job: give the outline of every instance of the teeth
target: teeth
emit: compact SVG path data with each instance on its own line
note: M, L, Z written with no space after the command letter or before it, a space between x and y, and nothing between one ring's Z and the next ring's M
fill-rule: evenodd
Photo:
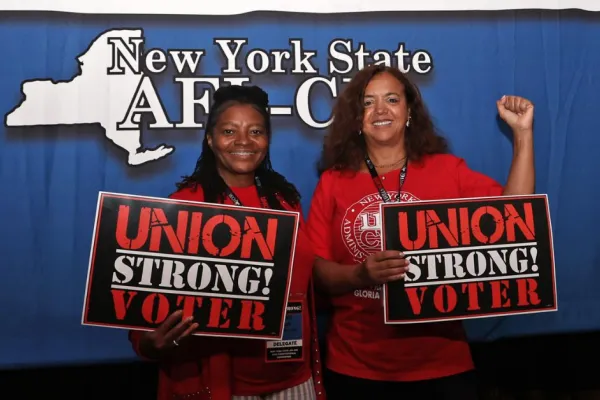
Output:
M380 121L378 122L377 122L372 123L376 126L382 126L391 124L391 121Z
M241 155L245 156L246 155L251 155L255 153L253 152L233 152L229 154L237 155Z

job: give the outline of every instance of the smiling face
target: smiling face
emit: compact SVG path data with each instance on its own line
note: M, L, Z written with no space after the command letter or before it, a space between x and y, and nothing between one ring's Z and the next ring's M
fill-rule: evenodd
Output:
M366 86L363 101L364 110L362 131L368 143L370 141L380 144L394 143L403 139L404 132L409 115L409 111L403 84L390 74L386 72L374 76Z
M251 185L254 173L265 158L268 150L269 142L268 134L264 119L260 112L250 105L246 104L235 104L230 106L220 114L213 130L207 137L209 147L213 150L217 163L217 168L226 183L231 187Z

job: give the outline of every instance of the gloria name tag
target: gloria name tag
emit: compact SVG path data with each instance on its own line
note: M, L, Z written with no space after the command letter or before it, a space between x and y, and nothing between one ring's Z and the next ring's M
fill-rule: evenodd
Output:
M302 338L303 328L303 312L304 303L300 301L293 301L289 300L287 307L287 312L284 329L283 339L278 341L266 341L266 347L265 362L296 362L304 360L303 342Z

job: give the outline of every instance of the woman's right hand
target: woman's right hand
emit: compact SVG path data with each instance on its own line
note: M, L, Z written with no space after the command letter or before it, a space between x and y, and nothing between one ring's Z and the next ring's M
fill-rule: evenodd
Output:
M382 284L402 279L409 268L409 262L402 252L389 250L377 252L371 255L359 266L359 274L364 285L369 286Z
M178 310L173 313L157 328L153 331L145 332L140 341L140 351L145 357L157 359L161 357L166 353L180 345L180 341L188 337L194 330L198 328L198 323L192 323L193 319L192 316L182 319L183 310Z

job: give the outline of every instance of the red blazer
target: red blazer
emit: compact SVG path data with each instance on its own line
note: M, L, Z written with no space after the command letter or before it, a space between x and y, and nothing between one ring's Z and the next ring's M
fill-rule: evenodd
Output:
M191 356L188 351L187 357L177 355L169 359L159 360L159 379L157 400L232 400L231 356L225 352L202 355L193 352ZM311 333L309 349L312 367L312 374L316 392L317 400L326 400L323 384L323 373L317 331L317 323L315 307L315 294L312 279L309 285L308 297L311 326ZM136 353L143 358L139 350L140 339L144 332L138 331L129 331L129 338ZM181 348L184 353L189 350L182 344L177 350ZM194 359L194 353L199 356Z

